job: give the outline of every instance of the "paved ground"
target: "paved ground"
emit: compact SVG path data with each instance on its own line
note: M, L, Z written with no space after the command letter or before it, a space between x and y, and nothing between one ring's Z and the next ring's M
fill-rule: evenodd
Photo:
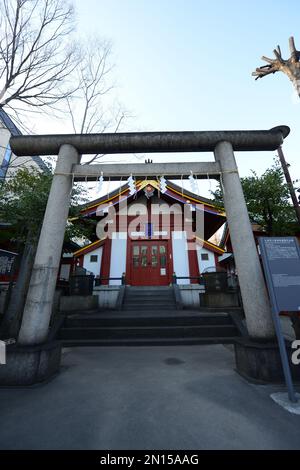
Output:
M174 449L300 449L300 416L290 414L271 400L269 395L281 387L255 386L247 383L235 373L233 355L229 348L214 346L87 348L65 350L61 374L48 384L30 389L0 389L0 449L7 449Z

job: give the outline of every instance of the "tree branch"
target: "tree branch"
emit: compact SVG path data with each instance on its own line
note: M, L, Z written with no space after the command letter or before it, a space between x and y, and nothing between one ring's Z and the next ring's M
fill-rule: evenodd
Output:
M78 50L74 44L66 50L63 39L70 36L74 28L74 21L73 8L63 0L3 0L0 4L1 27L0 40L0 108L14 101L20 101L27 106L42 106L42 100L45 107L58 102L75 91L67 79L78 65L79 61Z
M279 45L273 51L276 59L271 59L263 55L261 59L268 63L268 65L259 67L253 72L252 71L252 76L257 77L254 79L262 78L272 73L275 73L279 71L283 72L292 82L299 96L300 96L300 52L296 49L293 37L289 37L289 46L291 55L289 59L285 60L282 57L281 50Z

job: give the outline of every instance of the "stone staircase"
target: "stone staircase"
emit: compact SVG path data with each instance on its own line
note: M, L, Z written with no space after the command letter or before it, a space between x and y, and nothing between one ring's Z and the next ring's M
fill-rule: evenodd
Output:
M210 309L204 309L200 311L176 309L175 290L171 287L126 287L122 311L109 311L103 312L97 311L73 314L65 316L56 338L62 341L63 346L67 347L82 346L135 346L215 344L234 344L235 338L242 335L242 330L235 315Z
M241 332L228 313L200 314L185 311L184 315L167 315L163 312L156 312L156 315L137 315L111 314L78 314L66 317L62 326L59 331L57 339L61 340L64 347L75 346L120 346L173 345L216 344L233 344L236 337L241 336Z
M123 303L122 310L127 311L137 311L141 312L146 311L169 311L176 310L176 304L174 291L173 286L138 287L126 286L125 293Z

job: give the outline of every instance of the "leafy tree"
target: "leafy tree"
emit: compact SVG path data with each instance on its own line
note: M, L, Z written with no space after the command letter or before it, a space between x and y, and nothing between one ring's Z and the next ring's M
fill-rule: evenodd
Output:
M47 202L52 180L52 173L50 169L47 173L42 173L31 168L24 168L17 171L13 177L5 180L0 187L0 219L11 224L14 231L13 240L23 243L29 238L31 242L36 243L38 238ZM75 217L79 214L81 204L86 200L86 193L81 185L74 185L72 193L70 212L69 211L70 218ZM88 237L90 233L89 229L81 226L68 223L66 228L65 241L69 241L76 236L84 236Z
M0 220L11 224L9 237L18 244L21 253L23 251L22 259L20 265L18 279L14 291L14 295L10 299L1 327L2 331L2 336L16 336L20 323L31 274L39 235L47 202L52 179L52 174L50 170L46 173L42 173L32 169L27 168L18 170L14 176L5 180L0 187ZM74 237L85 237L89 238L91 233L91 225L75 224L68 222L65 234L65 241L70 241ZM85 201L85 193L80 185L74 185L71 201L70 212L70 218L78 216L80 209L80 205Z
M288 186L285 182L283 172L279 162L275 160L274 164L263 173L262 176L258 176L256 172L252 170L252 176L241 178L241 181L250 219L261 225L268 236L277 236L292 235L299 231L299 226L296 219L294 209L290 202L290 198ZM223 198L221 186L216 191L212 193L217 204L223 204Z

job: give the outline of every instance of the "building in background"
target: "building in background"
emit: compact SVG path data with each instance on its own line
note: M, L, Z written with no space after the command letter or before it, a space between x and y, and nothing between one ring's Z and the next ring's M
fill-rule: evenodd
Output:
M81 267L98 277L103 278L103 284L117 285L122 283L121 278L125 276L125 284L135 286L162 286L171 284L175 274L178 284L197 283L200 275L207 270L216 270L218 266L218 257L224 253L224 249L211 242L211 238L226 221L225 213L210 200L187 191L169 181L166 182L166 191L161 193L158 181L152 180L136 181L136 192L132 194L128 185L124 185L110 194L88 203L81 211L80 222L89 221L108 227L110 234L95 232L94 238L89 245L85 246L74 253L74 266ZM202 235L196 232L196 212L205 226ZM62 267L61 278L66 272L66 267Z
M41 158L37 156L18 157L12 153L9 142L11 136L17 136L23 134L10 117L4 110L3 108L0 108L0 179L2 179L11 176L17 169L24 168L33 168L42 171L48 171L47 167Z

